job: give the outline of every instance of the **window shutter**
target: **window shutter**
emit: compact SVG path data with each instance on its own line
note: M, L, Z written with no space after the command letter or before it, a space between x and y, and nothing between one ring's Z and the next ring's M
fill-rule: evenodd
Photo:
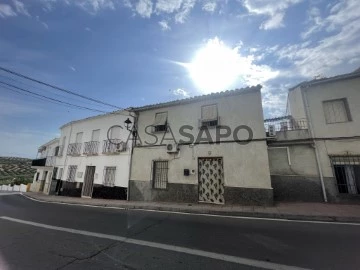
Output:
M201 119L204 120L212 120L217 119L218 115L217 109L217 105L216 104L212 105L202 106L201 115Z
M155 116L155 120L153 125L156 126L162 125L166 125L167 119L167 113L165 112L161 113L157 113Z
M344 99L341 99L337 100L325 101L323 104L324 111L325 117L327 123L334 123L345 122L349 121L349 119Z
M92 141L99 141L100 132L99 128L98 130L93 130L92 133Z

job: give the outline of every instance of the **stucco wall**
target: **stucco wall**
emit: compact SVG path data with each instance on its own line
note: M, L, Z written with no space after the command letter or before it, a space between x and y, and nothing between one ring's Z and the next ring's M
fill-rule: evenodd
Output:
M237 202L241 200L238 191L230 188L242 188L240 193L244 194L248 190L251 198L257 197L260 201L263 197L268 201L272 200L272 191L270 179L267 151L260 91L241 94L237 96L225 97L178 106L143 111L139 111L138 126L139 136L143 145L134 148L131 175L132 182L138 182L138 186L134 183L134 187L138 193L150 193L137 196L143 199L150 199L165 198L165 194L152 194L149 184L152 178L152 160L162 159L169 161L168 180L172 190L177 183L178 190L184 190L185 194L175 194L176 198L182 198L197 199L198 171L198 157L222 157L224 164L225 200ZM178 154L171 154L167 153L165 144L173 142L171 131L164 135L172 140L164 140L162 147L160 144L164 133L154 133L158 138L157 145L144 147L145 142L155 142L155 138L145 133L145 128L154 123L156 113L163 112L168 112L168 122L176 142L188 141L188 138L181 135L179 129L184 125L190 125L194 129L185 131L192 134L195 140L199 132L199 120L201 116L201 105L217 104L220 121L220 125L228 125L232 131L238 126L247 125L252 131L254 140L245 145L234 142L233 131L230 137L221 139L220 144L196 144L192 145L180 144L180 150ZM247 140L249 133L242 129L237 135L240 140ZM210 128L209 132L214 142L216 141L216 128ZM196 170L194 175L184 176L184 169ZM267 190L260 197L256 190ZM226 194L235 196L226 198ZM182 186L189 185L196 188ZM130 186L130 195L132 191Z
M294 145L288 146L291 166L289 163L288 156L288 150L284 147L269 147L269 153L268 151L269 159L270 175L291 175L318 176L318 170L316 165L316 161L314 149L309 143L305 145Z
M297 87L296 89L289 91L288 96L287 107L288 105L288 114L292 115L295 119L305 119L306 117L306 115L305 111L300 87Z
M321 138L337 137L360 136L360 130L360 78L357 79L345 80L313 86L306 90L306 93L308 101L311 121L313 122L314 136ZM327 124L325 118L322 102L327 100L340 99L343 98L347 98L352 121L343 123Z
M150 148L144 147L134 149L132 168L131 180L151 181L152 177L152 161L158 159L169 160L168 183L189 184L198 185L198 157L222 157L224 164L224 178L226 186L237 187L260 188L271 188L268 163L266 149L266 143L262 141L259 142L253 142L246 145L239 145L235 143L225 143L218 145L204 145L206 144L194 145L193 149L186 145L181 145L179 154L167 154L165 146L159 146ZM183 169L195 169L195 175L184 176Z

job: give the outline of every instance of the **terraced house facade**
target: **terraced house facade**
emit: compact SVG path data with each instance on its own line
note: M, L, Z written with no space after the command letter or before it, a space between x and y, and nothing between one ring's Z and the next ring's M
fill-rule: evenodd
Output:
M360 85L360 70L352 73L304 82L288 90L286 115L263 120L261 85L134 108L71 122L61 127L61 137L40 147L41 157L32 164L38 170L34 178L33 191L41 190L46 193L73 196L153 201L197 202L221 204L271 204L275 201L352 201L360 199Z

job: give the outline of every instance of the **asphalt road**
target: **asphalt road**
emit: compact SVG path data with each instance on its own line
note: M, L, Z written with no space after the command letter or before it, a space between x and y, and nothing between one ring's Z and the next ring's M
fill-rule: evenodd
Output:
M231 218L133 210L122 210L43 203L30 200L20 195L4 195L0 193L0 269L166 269L290 269L289 266L311 269L360 269L360 226L325 223L303 222L293 222L270 220Z

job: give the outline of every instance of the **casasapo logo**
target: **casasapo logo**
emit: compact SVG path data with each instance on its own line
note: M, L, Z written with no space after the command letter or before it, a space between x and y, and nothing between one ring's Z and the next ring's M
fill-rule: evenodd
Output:
M107 138L110 143L118 145L125 143L127 146L129 141L136 141L136 146L154 146L165 145L170 143L189 144L220 144L223 142L235 142L241 145L245 145L249 143L253 140L253 131L248 125L239 125L232 129L228 126L224 125L212 128L204 127L199 128L188 125L181 126L178 131L179 136L175 137L172 128L168 125L164 131L154 132L156 126L152 125L146 126L141 136L133 124L132 128L126 129L119 125L115 125L110 127L107 133Z

